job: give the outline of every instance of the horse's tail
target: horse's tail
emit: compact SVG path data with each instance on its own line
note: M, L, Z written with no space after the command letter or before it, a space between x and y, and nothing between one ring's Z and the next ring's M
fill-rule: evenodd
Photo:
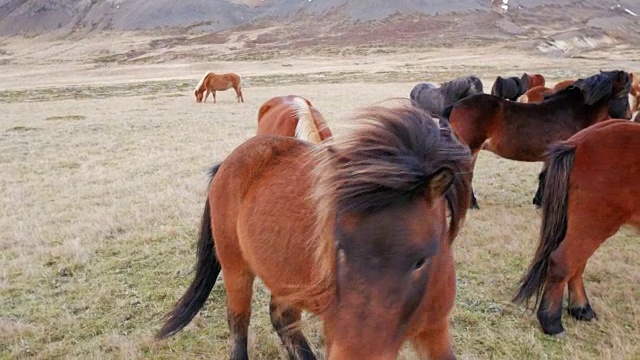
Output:
M501 76L498 76L495 81L492 87L491 91L491 95L502 97L502 88L504 80Z
M542 207L543 216L539 244L534 258L527 273L522 279L520 289L512 301L516 303L526 302L528 307L530 298L535 294L536 296L535 305L537 305L546 280L551 253L558 248L566 235L567 227L567 216L569 196L569 180L575 156L575 147L566 143L561 143L552 148L548 156L549 164L546 182L544 189Z
M293 98L293 107L298 120L295 131L295 137L302 140L318 144L322 141L320 134L320 130L314 118L311 108L305 99L297 96Z
M176 333L185 327L193 318L203 306L213 287L221 270L221 266L216 256L211 226L211 213L210 204L207 198L202 218L200 235L197 246L197 262L195 268L195 277L185 293L168 315L165 323L156 336L157 339L163 339ZM215 176L221 164L217 164L211 171L211 179Z

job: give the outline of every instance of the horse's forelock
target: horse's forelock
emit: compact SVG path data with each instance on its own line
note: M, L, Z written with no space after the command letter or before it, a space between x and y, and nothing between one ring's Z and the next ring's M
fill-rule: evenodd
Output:
M322 221L326 225L338 213L368 213L424 195L431 177L439 170L445 168L456 174L454 184L445 195L452 217L450 224L450 239L454 237L468 206L469 191L468 178L471 157L469 149L457 141L450 128L441 127L425 112L412 106L402 106L394 108L374 107L364 110L357 118L361 123L357 130L333 143L322 146L319 151L319 163L314 173L315 183L313 196Z

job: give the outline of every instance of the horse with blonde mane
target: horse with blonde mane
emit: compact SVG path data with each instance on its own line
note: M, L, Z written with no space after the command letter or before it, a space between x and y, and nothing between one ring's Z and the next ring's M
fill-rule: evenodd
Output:
M405 340L411 340L422 358L455 359L449 333L449 313L454 304L456 284L451 244L458 232L469 204L471 156L468 147L458 142L448 128L440 128L427 113L411 105L393 108L373 107L365 110L359 118L363 122L351 134L319 146L290 137L257 135L238 147L219 165L214 167L203 214L194 280L172 311L157 337L164 338L184 328L203 306L221 270L227 295L227 315L230 332L231 360L248 359L247 343L254 277L258 276L271 292L270 313L272 324L291 358L316 359L298 324L303 310L317 314L323 324L327 360L361 359L394 360Z
M568 313L578 320L591 320L597 317L587 297L583 279L584 270L589 259L601 245L623 225L628 224L640 230L640 171L637 151L640 147L640 125L626 120L609 120L591 126L575 134L566 141L553 145L548 153L549 163L542 209L542 223L538 248L527 273L523 278L514 302L528 302L535 295L534 307L538 305L537 316L544 332L553 335L563 334L562 315L564 290L568 287Z
M317 144L325 140L332 138L331 130L321 114L312 104L308 99L294 95L282 96L271 98L261 106L258 113L258 125L257 134L269 134L294 137Z
M195 87L194 92L197 103L205 102L210 93L212 95L214 103L216 103L216 91L224 91L232 88L235 90L237 98L237 102L244 102L243 94L241 88L241 77L234 73L217 74L212 72L207 72Z

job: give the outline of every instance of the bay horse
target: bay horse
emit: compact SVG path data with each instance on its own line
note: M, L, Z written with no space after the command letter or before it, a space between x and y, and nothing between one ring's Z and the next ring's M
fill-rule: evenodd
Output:
M561 319L564 289L568 286L568 313L578 320L590 320L596 317L587 297L583 280L583 273L588 260L598 248L624 224L628 224L640 230L640 169L637 152L630 149L640 149L640 125L626 120L608 120L580 131L567 140L551 147L549 154L549 165L542 209L542 223L538 248L527 273L521 281L519 290L513 301L517 303L528 302L536 294L534 307L538 306L537 317L544 332L553 335L565 333Z
M220 165L214 167L202 219L194 280L169 315L157 338L168 337L185 327L203 306L221 270L227 295L227 314L231 337L231 359L248 359L247 342L254 277L259 276L271 293L270 312L271 322L291 358L316 359L298 325L303 310L317 314L322 321L328 360L359 359L395 359L404 339L411 340L423 357L454 359L448 328L448 316L455 298L455 273L451 245L463 221L469 201L469 170L471 157L468 148L457 141L448 129L439 127L429 115L414 106L399 106L395 108L371 107L357 118L363 122L352 133L335 141L314 145L294 138L270 135L257 135L236 148Z
M491 95L507 100L516 101L518 97L525 93L526 89L523 84L520 78L514 77L505 78L498 76L495 81L492 87L491 91Z
M211 72L207 72L195 87L194 92L197 103L205 102L210 93L212 95L214 103L216 103L216 91L224 91L232 88L235 90L237 98L237 102L244 102L241 86L241 77L234 73L228 73L218 74Z
M308 99L294 95L274 97L270 99L261 106L258 113L258 125L257 134L270 134L294 137L317 144L325 140L332 138L331 130L321 114L312 104Z
M530 74L524 73L521 77L521 82L525 91L525 92L535 87L542 86L544 87L546 82L544 76L541 74Z
M444 109L459 100L475 94L483 93L483 85L480 79L475 76L468 76L454 79L444 83L438 88L434 85L430 83L420 83L414 86L410 93L410 99L416 103L416 105L431 114L437 116L441 115Z
M544 161L546 148L554 142L565 140L577 132L591 125L609 118L630 118L628 99L631 83L629 74L623 71L617 70L597 74L587 78L579 80L564 90L555 93L540 103L527 104L507 101L488 94L475 95L462 100L447 109L444 114L460 141L468 145L472 151L474 164L481 149L488 150L504 158L520 161L535 162ZM544 166L540 176L540 184L533 203L539 206L545 173ZM472 207L478 208L477 201L473 195Z

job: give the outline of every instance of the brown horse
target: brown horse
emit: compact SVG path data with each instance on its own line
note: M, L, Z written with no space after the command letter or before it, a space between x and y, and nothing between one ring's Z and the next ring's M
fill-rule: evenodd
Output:
M268 134L294 137L317 144L325 140L332 138L331 130L319 111L312 105L310 101L302 97L293 95L288 96L274 97L266 102L260 107L258 115L258 127L257 134Z
M577 81L575 80L565 80L556 84L553 88L553 93L558 92L567 88L572 85Z
M568 285L569 295L568 313L579 320L590 320L596 317L586 295L583 280L583 273L588 260L598 248L625 223L640 229L640 170L638 164L638 153L631 149L640 149L640 124L622 120L610 120L592 126L577 133L566 141L552 147L549 157L550 162L544 194L540 240L536 254L515 298L515 302L529 301L532 296L536 295L535 305L539 305L537 316L544 332L548 334L559 334L564 332L561 318L564 288Z
M554 93L553 90L544 86L537 86L531 88L518 98L517 101L521 103L533 103L542 102L546 96L548 96Z
M194 92L197 103L205 102L210 93L213 97L214 103L216 103L216 91L224 91L232 88L235 90L237 98L237 102L244 102L243 94L241 88L241 77L234 73L217 74L210 72L203 76L196 86Z
M545 79L543 75L539 74L531 74L524 73L521 77L521 81L525 90L527 90L540 86L545 86Z
M632 79L632 85L630 93L630 104L631 112L635 113L640 110L640 76L632 71L631 75ZM636 115L636 122L638 118Z
M412 106L401 106L393 109L374 107L364 112L362 119L366 121L349 136L317 146L289 137L258 135L238 147L214 170L204 211L199 242L195 279L175 307L157 336L162 339L185 327L204 304L221 269L227 294L227 311L231 337L231 359L247 359L247 337L254 277L259 276L271 293L271 322L291 357L316 359L297 324L304 309L316 313L323 322L328 359L395 359L404 339L410 339L423 357L454 359L448 331L448 316L455 298L455 273L451 247L469 203L469 170L471 157L468 148L456 141L449 129L439 127L426 113Z
M631 83L630 75L623 71L600 72L601 73L578 81L566 89L556 93L540 103L526 104L506 101L495 96L484 94L471 96L458 102L450 109L449 120L451 126L461 141L469 145L475 162L480 150L485 149L507 159L532 162L544 161L546 148L552 143L567 139L578 131L598 122L610 118L630 118L628 99ZM533 203L539 204L545 172L544 167L540 177L540 185ZM474 208L478 207L474 197L471 204Z

